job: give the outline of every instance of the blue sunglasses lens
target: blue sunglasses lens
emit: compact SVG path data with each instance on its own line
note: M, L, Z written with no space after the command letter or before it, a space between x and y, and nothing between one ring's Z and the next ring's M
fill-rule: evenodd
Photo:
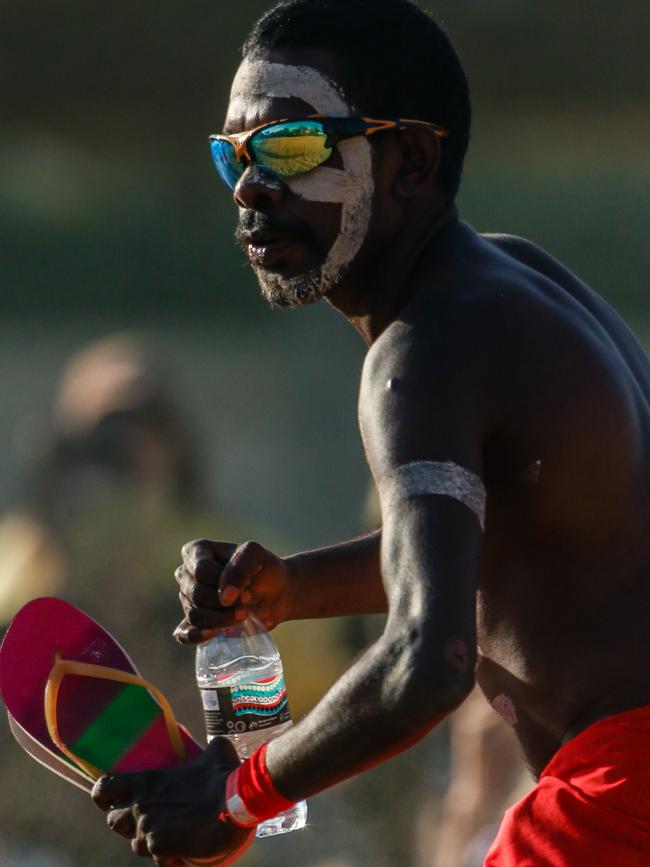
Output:
M277 122L260 129L248 138L248 151L256 165L282 179L302 174L322 164L331 156L332 148L328 144L328 136L321 121L313 120ZM245 162L236 159L234 146L225 138L212 138L210 144L213 160L220 178L233 191L251 158L247 155Z
M231 190L235 189L236 185L244 170L244 165L236 160L234 148L230 142L224 140L212 139L210 143L211 152L214 164L220 177Z

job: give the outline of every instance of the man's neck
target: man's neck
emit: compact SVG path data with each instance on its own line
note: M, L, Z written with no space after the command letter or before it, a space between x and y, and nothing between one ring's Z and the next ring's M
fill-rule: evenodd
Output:
M326 300L343 314L361 335L369 347L376 340L410 300L419 287L417 271L423 257L429 254L431 245L445 227L458 219L457 207L453 203L442 205L434 220L424 219L419 215L407 222L386 251L361 278L352 273L338 286L326 296Z

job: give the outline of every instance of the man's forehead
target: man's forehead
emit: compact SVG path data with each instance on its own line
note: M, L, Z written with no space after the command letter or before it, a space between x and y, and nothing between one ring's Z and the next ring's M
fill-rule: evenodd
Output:
M258 109L261 102L268 103L270 99L286 100L290 99L299 100L312 108L314 113L335 117L341 117L350 115L350 107L335 83L319 70L309 66L280 63L267 60L246 60L239 67L232 85L228 115L229 120L246 116L254 106Z

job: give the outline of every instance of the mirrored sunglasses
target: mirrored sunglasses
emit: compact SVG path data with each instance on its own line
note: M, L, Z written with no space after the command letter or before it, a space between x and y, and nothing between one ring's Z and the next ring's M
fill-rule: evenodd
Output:
M369 136L381 131L412 128L427 128L440 138L447 136L447 130L434 123L401 118L379 119L360 117L337 118L313 116L302 120L276 120L235 135L211 135L210 142L212 157L220 177L230 190L234 190L239 179L248 165L254 164L283 180L308 172L327 161L338 141L358 136Z

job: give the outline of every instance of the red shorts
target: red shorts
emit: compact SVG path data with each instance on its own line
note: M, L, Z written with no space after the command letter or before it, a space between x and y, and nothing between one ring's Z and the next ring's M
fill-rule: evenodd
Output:
M650 707L643 707L597 721L558 750L542 773L535 789L506 812L496 839L485 860L484 867L650 867Z

